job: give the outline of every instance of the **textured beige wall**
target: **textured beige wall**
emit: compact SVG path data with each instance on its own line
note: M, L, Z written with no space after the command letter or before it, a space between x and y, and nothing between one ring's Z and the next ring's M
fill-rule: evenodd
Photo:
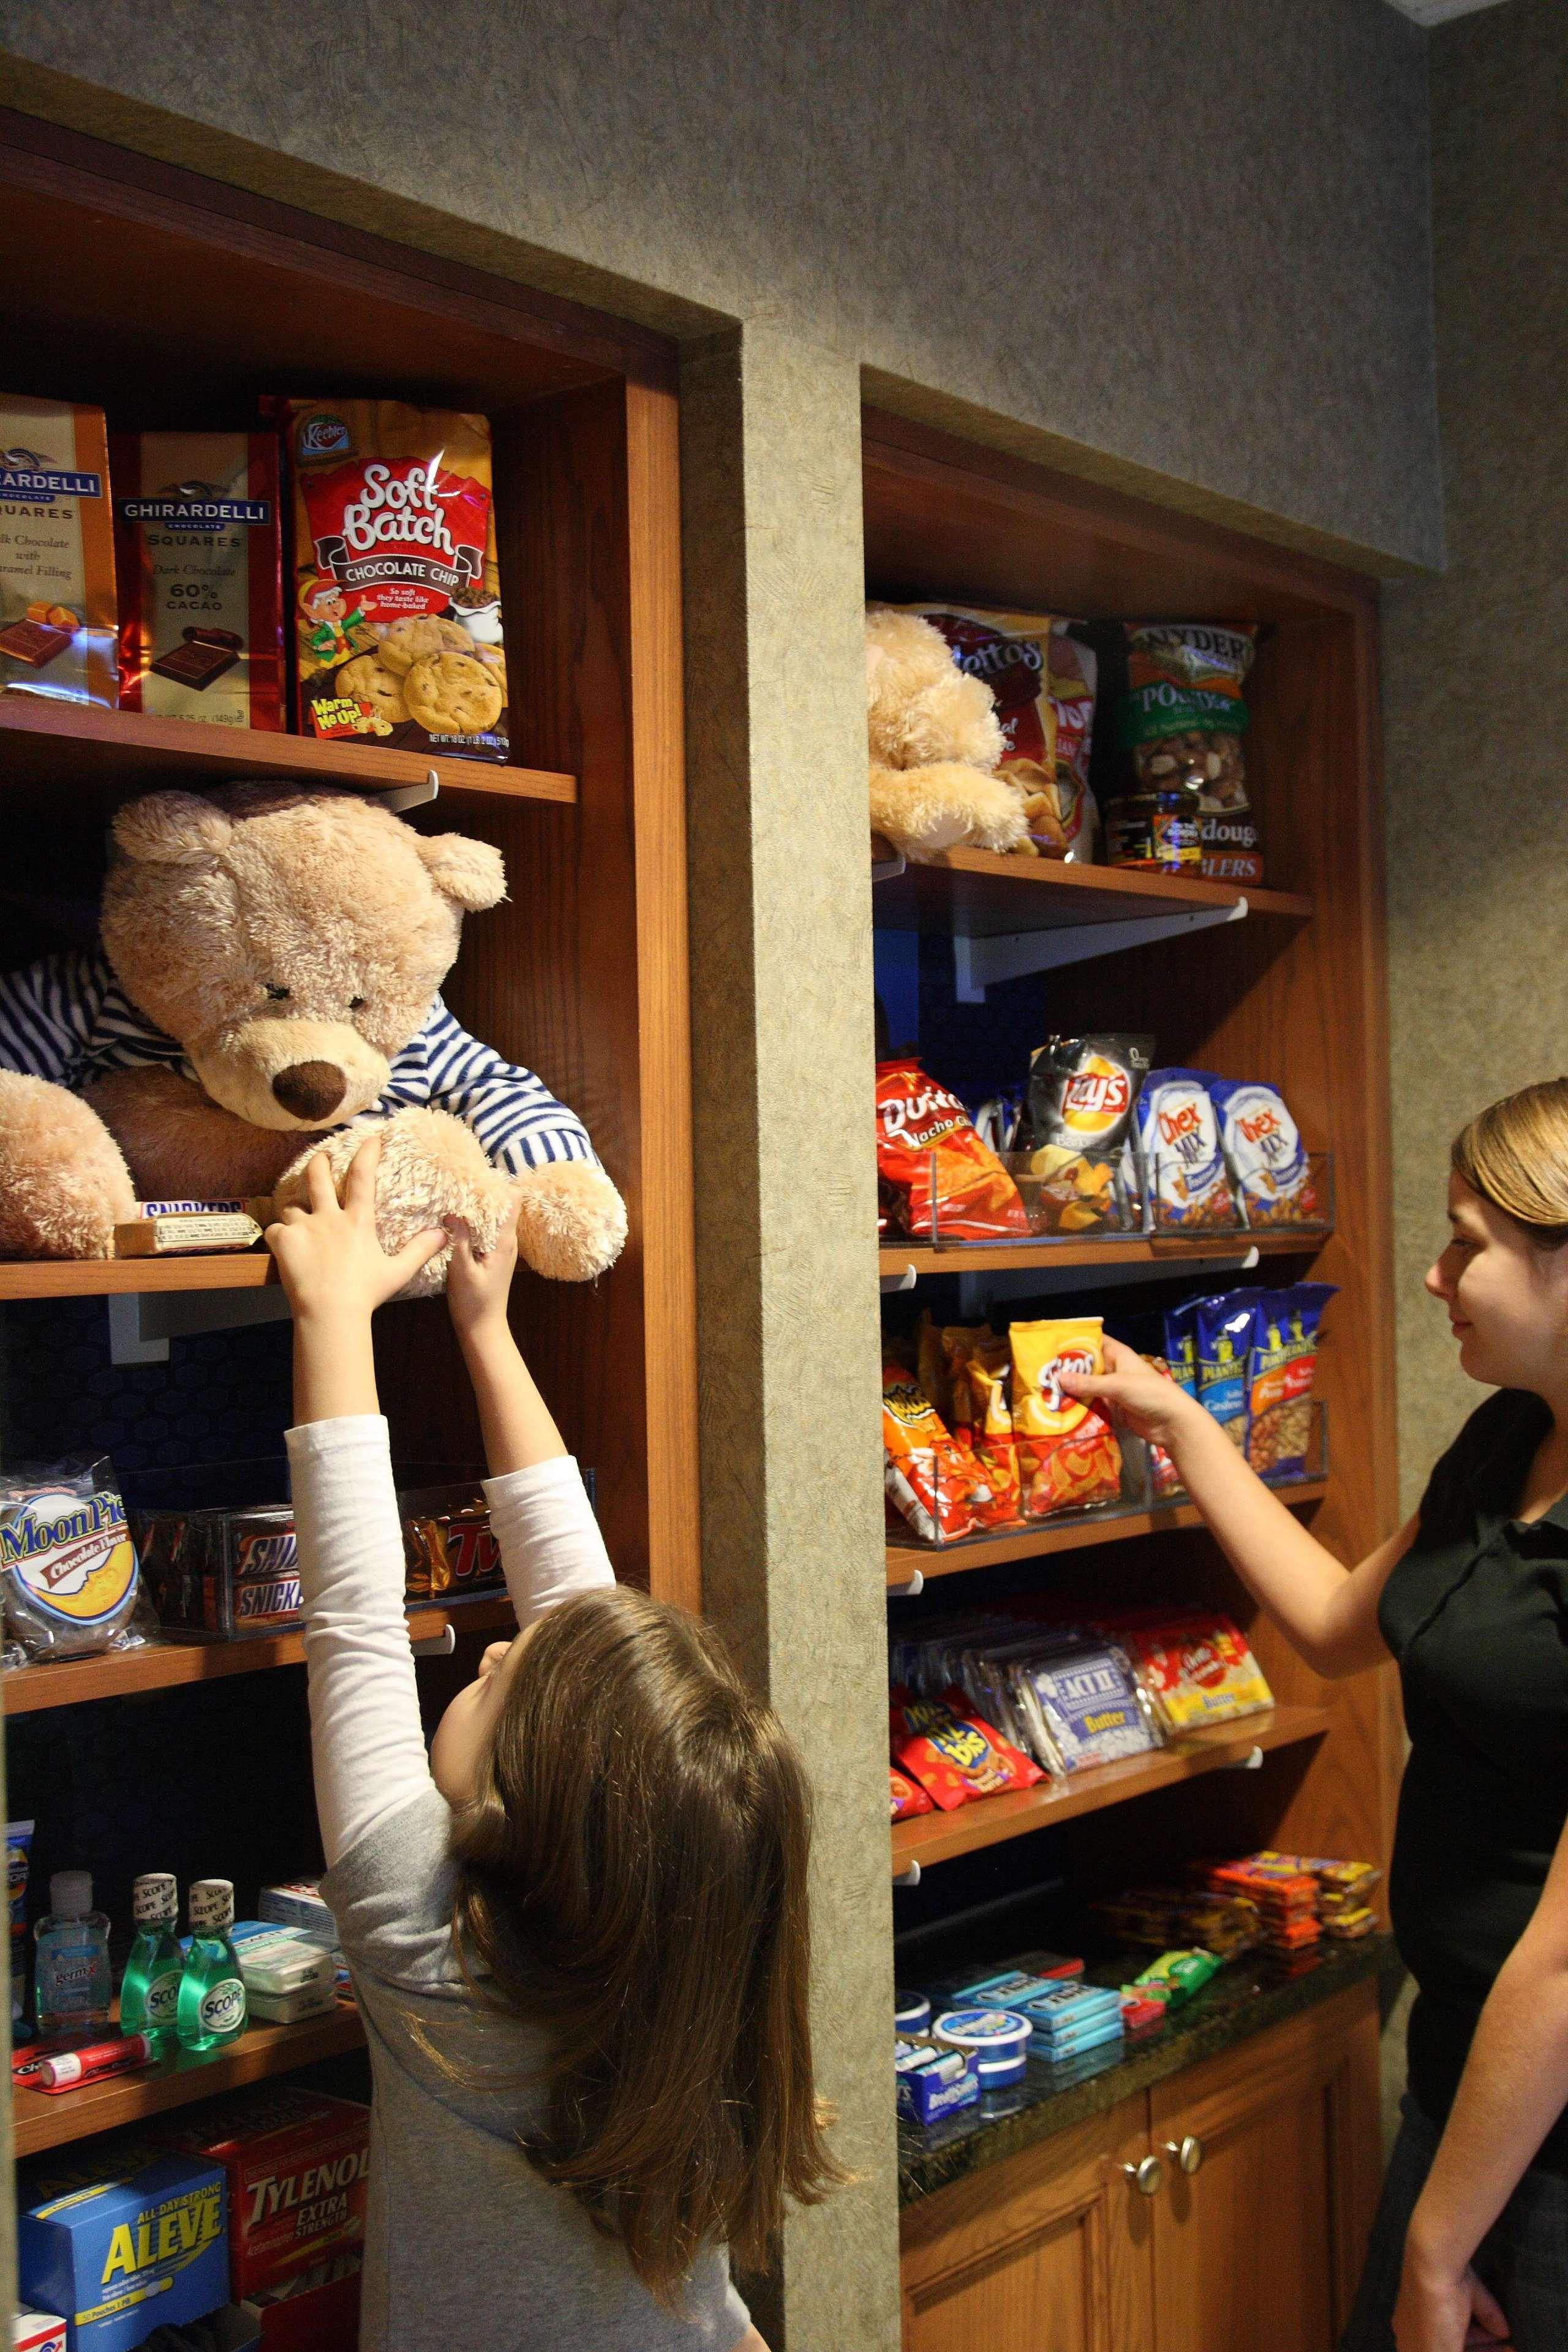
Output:
M1402 1464L1407 1503L1414 1505L1433 1459L1480 1394L1458 1371L1442 1311L1422 1295L1419 1277L1441 1240L1447 1150L1455 1129L1494 1097L1568 1067L1568 850L1563 825L1568 732L1568 465L1564 465L1563 386L1568 368L1568 181L1562 169L1562 101L1568 64L1568 13L1558 0L1515 0L1439 30L1431 42L1436 327L1449 567L1442 577L1385 590L1385 706L1389 803L1390 939Z
M731 319L785 321L925 398L966 404L971 426L1132 480L1157 474L1164 497L1231 509L1288 536L1321 534L1386 559L1433 560L1440 544L1430 369L1423 35L1381 0L1072 0L986 7L916 0L450 0L437 12L339 0L171 0L136 10L117 0L0 0L0 48L13 53L0 98L315 205L680 326L700 307ZM416 232L398 218L398 205L424 208Z

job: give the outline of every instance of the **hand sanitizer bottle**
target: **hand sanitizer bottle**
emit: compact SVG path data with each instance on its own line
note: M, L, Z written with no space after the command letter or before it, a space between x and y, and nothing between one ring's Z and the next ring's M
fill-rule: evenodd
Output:
M179 1992L184 1963L176 1934L178 1906L176 1882L173 1874L154 1873L136 1877L132 1890L132 1915L138 1931L121 1980L120 2020L124 2033L145 2033L156 2050L165 2050L176 2038Z
M194 1883L189 1891L190 1946L180 1984L177 2009L178 2041L184 2049L205 2052L230 2043L244 2031L247 2021L246 1991L229 1932L235 1920L233 1883L213 1878Z
M50 1881L50 1910L35 1927L37 1948L35 1980L36 2020L40 2038L86 2042L100 2038L109 2021L112 1984L108 1946L109 1918L92 1908L92 1881L86 1871L55 1873Z

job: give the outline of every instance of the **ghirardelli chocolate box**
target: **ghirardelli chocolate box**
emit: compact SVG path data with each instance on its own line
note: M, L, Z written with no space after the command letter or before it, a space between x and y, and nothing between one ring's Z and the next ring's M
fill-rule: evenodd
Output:
M99 409L0 394L0 688L114 708L117 700L115 583L109 464L103 413Z

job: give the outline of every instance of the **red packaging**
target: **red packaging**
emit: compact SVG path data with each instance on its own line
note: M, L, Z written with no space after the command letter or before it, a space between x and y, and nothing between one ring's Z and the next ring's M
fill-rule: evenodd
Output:
M232 2295L262 2306L265 2352L320 2352L324 2346L352 2346L356 2340L369 2167L369 2108L347 2101L278 2084L205 2105L196 2119L159 2133L166 2142L222 2165L227 2176Z
M973 1456L956 1445L913 1373L892 1358L884 1362L882 1420L885 1489L889 1504L923 1542L956 1541L974 1532L980 1507L991 1499Z
M933 1810L931 1799L920 1785L889 1765L890 1818L894 1821L928 1812Z
M121 709L270 732L284 730L286 715L279 451L275 435L226 432L148 432L110 437L120 630Z
M900 1771L917 1780L938 1808L948 1811L981 1797L1029 1788L1045 1777L1038 1767L972 1712L963 1693L952 1689L940 1700L922 1699L900 1684L889 1695L892 1755Z
M995 1153L982 1142L960 1100L925 1073L917 1055L906 1055L877 1065L878 1169L884 1202L908 1234L921 1238L952 1240L1026 1239L1029 1233L1027 1215L1018 1191Z

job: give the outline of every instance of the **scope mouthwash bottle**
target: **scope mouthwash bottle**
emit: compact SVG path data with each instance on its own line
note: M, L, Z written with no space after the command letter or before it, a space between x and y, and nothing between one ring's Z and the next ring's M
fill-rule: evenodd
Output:
M137 1876L132 1886L132 1915L137 1932L121 1985L120 2021L124 2033L144 2033L160 2051L168 2047L177 2036L179 1994L184 1963L176 1935L178 1906L176 1882L173 1874L156 1873Z
M54 1873L50 1880L50 1910L36 1926L35 2015L40 2038L83 2042L97 2038L109 2022L112 1981L108 1944L110 1922L106 1915L92 1908L92 1877L85 1871Z
M209 2051L236 2040L247 2023L247 1997L230 1934L234 1920L233 1883L213 1878L194 1883L189 1890L190 1947L180 1982L177 2009L177 2031L180 2046L195 2052Z

